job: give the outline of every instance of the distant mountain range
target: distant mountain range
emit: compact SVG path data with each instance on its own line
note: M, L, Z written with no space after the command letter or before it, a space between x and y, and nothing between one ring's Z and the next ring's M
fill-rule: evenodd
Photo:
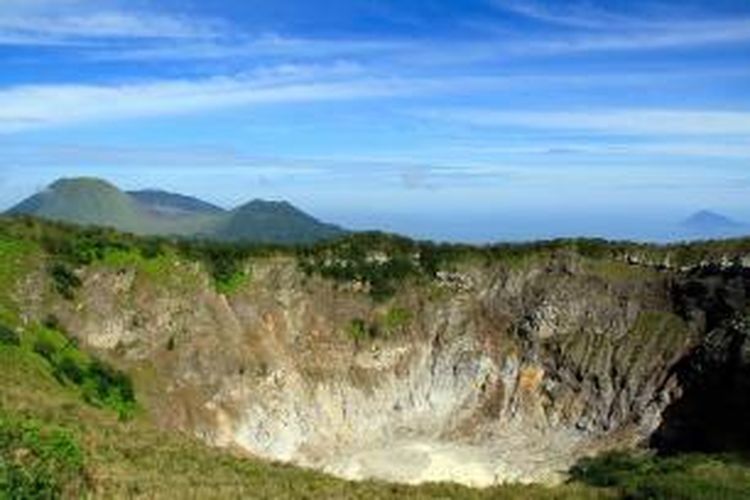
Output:
M207 239L219 241L285 244L312 243L338 237L348 232L340 227L322 222L285 201L254 200L236 208L228 210L195 197L159 190L122 191L107 181L95 178L60 179L42 191L26 199L6 212L10 215L28 215L84 225L103 226L142 235L157 235ZM707 239L750 235L749 225L712 210L700 210L677 224L666 224L664 229L671 240Z
M78 224L104 226L144 235L164 235L188 237L198 237L215 240L236 242L240 241L283 244L310 243L342 236L347 231L337 226L324 223L286 202L255 200L232 210L227 210L194 197L158 190L148 190L124 192L104 180L93 178L60 179L42 191L26 199L8 211L8 215L28 215Z

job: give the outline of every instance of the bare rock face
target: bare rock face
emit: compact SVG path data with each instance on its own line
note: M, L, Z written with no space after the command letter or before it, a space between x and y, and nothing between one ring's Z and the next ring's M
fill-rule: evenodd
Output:
M401 482L452 481L481 486L504 482L555 482L564 478L564 471L581 456L617 446L629 446L646 441L664 422L665 410L675 406L689 386L677 368L705 342L709 333L746 305L747 280L734 280L727 270L678 283L676 271L625 263L591 261L575 255L560 254L515 266L469 264L438 276L432 284L406 283L393 299L378 304L364 291L303 274L292 257L259 259L252 262L252 280L229 298L216 293L201 269L179 260L166 279L157 280L133 269L92 268L84 271L84 288L76 304L57 302L54 310L82 341L135 371L139 388L162 424L195 433L214 445L240 448L259 456L306 465L352 479L377 478ZM688 293L690 287L707 286L714 292ZM731 301L719 298L726 289L734 290Z

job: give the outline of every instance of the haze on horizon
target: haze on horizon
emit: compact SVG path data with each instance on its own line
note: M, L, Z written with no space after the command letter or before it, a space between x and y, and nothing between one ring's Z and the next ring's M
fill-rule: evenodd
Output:
M193 195L228 208L253 198L285 199L321 219L353 229L380 229L440 240L488 241L577 236L663 240L674 237L674 226L697 210L710 209L750 224L750 3L740 0L635 1L439 0L420 2L330 0L326 2L286 1L2 0L0 12L0 210L4 210L60 177L99 176L125 189L158 188Z

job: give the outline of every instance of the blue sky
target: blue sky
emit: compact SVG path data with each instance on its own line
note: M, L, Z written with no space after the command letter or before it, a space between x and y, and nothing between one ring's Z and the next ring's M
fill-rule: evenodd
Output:
M711 208L750 223L750 2L743 0L696 1L388 0L213 0L1 0L0 5L0 208L5 208L61 176L96 175L128 188L161 187L196 195L229 207L252 198L287 199L324 219L355 228L381 228L429 238L480 241L574 235L661 239L669 237L675 223L698 209Z

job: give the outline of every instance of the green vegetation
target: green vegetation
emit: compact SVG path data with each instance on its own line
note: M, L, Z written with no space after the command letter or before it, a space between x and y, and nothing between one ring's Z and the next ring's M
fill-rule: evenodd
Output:
M79 496L85 490L84 475L84 455L77 441L68 430L33 419L13 418L0 409L0 497L14 499L42 499Z
M348 336L357 343L359 343L371 337L372 332L366 321L360 318L356 318L351 320L348 326L347 331Z
M629 499L707 499L738 500L747 498L750 493L750 465L738 457L697 455L682 455L670 457L659 457L644 453L613 452L594 458L583 459L571 469L571 480L597 487L610 488L616 491L621 497Z
M639 265L630 265L631 261L657 268L666 262L679 266L696 265L707 262L718 262L723 258L736 259L750 252L750 239L659 246L626 242L609 242L597 239L565 239L527 243L477 246L420 242L397 236L374 232L353 234L338 240L298 249L301 268L308 274L315 274L339 282L360 282L368 284L371 296L376 300L386 300L392 297L403 283L409 280L432 280L440 270L452 270L460 263L469 261L485 265L500 265L512 269L559 254L572 254L585 258L591 270L607 279L628 280L654 271Z
M143 238L105 228L82 228L58 222L45 222L30 218L13 218L0 221L0 258L3 250L2 239L4 233L7 241L17 243L6 245L6 249L12 248L19 254L24 247L37 243L52 261L48 268L56 290L65 298L72 299L80 283L73 270L99 262L113 267L132 267L154 278L162 280L173 275L175 262L181 259L202 263L214 279L217 288L224 292L231 292L243 285L250 278L246 270L248 260L256 256L267 256L282 252L282 248L271 245L245 246L198 241L172 240L161 238Z
M137 406L132 382L127 375L90 356L79 349L74 339L70 338L56 326L56 322L52 317L46 324L33 327L22 339L16 333L15 342L0 342L0 345L13 346L17 348L16 354L22 356L34 355L44 361L37 364L51 375L61 384L75 389L84 401L94 406L113 410L123 419L131 418ZM0 332L6 331L13 332L6 327L0 325Z
M13 346L20 346L20 338L17 332L14 330L1 324L0 325L0 345Z
M628 282L651 279L657 276L658 272L654 269L646 267L629 265L627 262L608 259L600 259L588 258L585 262L586 270L608 282Z
M18 237L14 235L5 233L4 226L0 218L0 320L4 320L16 310L15 291L20 280L27 275L40 254L38 246L27 237Z
M416 279L428 275L434 275L439 265L439 257L436 252L424 253L430 257L429 261L423 261L419 243L404 238L376 233L364 233L350 236L342 240L299 250L301 268L308 274L317 273L324 277L340 282L360 282L368 285L370 294L375 300L386 300L395 294L399 285L404 281L410 278Z
M389 337L394 335L403 333L413 319L412 313L408 310L398 306L394 306L387 311L380 322L382 332L385 336Z
M55 263L49 267L49 273L56 291L64 298L71 301L74 297L76 289L81 287L82 283L78 277L74 273L67 265L60 263Z
M169 254L164 250L155 245L153 246L145 246L138 251L117 249L107 250L104 254L102 261L105 265L116 268L123 268L130 267L140 271L160 282L166 280L171 274L176 257L174 254Z
M352 319L349 324L346 331L347 336L358 344L367 341L371 341L380 338L386 339L398 335L403 334L412 320L412 316L411 312L401 307L393 306L383 314L377 315L373 321L369 322L361 318Z
M674 266L686 266L737 258L750 253L750 239L743 239L661 246L599 240L567 239L529 243L476 246L420 242L397 236L380 233L357 233L335 240L307 246L264 244L237 244L155 237L143 238L103 228L83 228L62 223L46 222L27 217L0 219L0 257L19 260L34 254L39 246L53 259L50 269L54 272L56 287L63 294L74 295L75 281L70 279L73 269L97 262L123 266L133 266L155 276L169 276L176 258L202 263L213 277L218 290L226 294L235 291L249 280L248 263L251 259L276 255L297 256L302 271L343 283L362 282L373 299L384 302L394 296L406 281L432 281L439 271L455 269L460 263L469 261L485 265L501 265L511 269L562 253L579 255L585 258L591 271L607 279L627 280L649 271L642 266L630 265L630 261L657 267L666 262ZM0 285L13 280L12 271L0 269Z
M53 376L62 383L70 384L78 388L83 398L86 402L95 406L112 409L123 419L129 418L133 413L136 407L134 390L131 380L123 373L116 370L99 360L90 357L78 349L75 342L69 338L62 332L45 327L40 327L34 330L33 351L44 358L49 363Z
M630 336L634 348L630 352L630 357L642 357L645 350L649 349L653 352L670 352L678 346L683 344L684 340L689 337L691 331L683 319L674 314L662 311L645 311L640 313L632 329Z
M249 278L249 273L245 268L246 262L250 256L240 248L229 245L208 245L203 248L203 252L200 257L206 264L209 271L214 279L216 288L220 293L231 294L247 282Z

